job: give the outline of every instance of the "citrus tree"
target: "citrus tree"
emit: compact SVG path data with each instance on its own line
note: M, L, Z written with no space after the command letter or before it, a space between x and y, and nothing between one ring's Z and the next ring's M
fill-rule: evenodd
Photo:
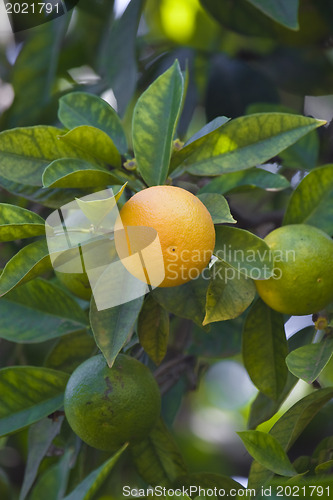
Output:
M22 48L12 67L2 51L3 80L11 83L15 97L1 117L0 150L0 231L2 272L0 276L0 499L109 499L144 497L216 498L245 496L244 483L236 476L248 476L247 488L253 497L329 497L332 493L332 435L331 422L333 331L333 172L330 127L326 120L306 115L302 108L304 95L328 94L332 84L330 36L333 14L328 2L287 0L274 3L259 0L155 2L132 0L122 15L114 20L113 2L80 2L70 23L72 11L22 34ZM232 430L240 451L236 461L206 452L206 460L190 458L194 450L185 430L195 409L188 393L201 394L209 372L223 360L232 358L251 381L252 393L235 418L238 428ZM245 380L232 374L218 379L218 386L232 386L235 400ZM285 325L291 316L311 315L306 327L299 319L291 336ZM147 31L136 34L143 15ZM304 382L300 392L293 391L300 380ZM180 16L184 32L177 29Z

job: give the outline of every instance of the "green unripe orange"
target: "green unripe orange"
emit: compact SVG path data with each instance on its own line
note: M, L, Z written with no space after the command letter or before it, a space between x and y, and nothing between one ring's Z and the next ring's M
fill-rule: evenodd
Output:
M303 315L312 314L324 309L326 305L333 301L333 241L326 233L312 226L303 224L281 226L266 236L265 240L271 250L274 261L275 275L267 280L255 280L256 287L259 295L265 303L278 312L294 315Z
M120 448L125 442L136 443L147 437L159 417L161 400L158 386L150 370L140 362L133 358L119 353L111 369L107 364L104 357L100 355L94 356L83 363L74 371L69 380L65 391L64 406L66 417L73 431L87 444L98 449L109 451L114 451Z

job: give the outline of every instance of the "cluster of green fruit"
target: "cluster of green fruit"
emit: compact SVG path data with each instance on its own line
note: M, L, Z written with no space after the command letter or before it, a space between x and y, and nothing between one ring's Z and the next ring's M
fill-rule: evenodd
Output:
M89 359L79 366L69 379L65 394L65 411L69 424L77 435L89 445L102 450L116 450L127 442L134 444L145 438L154 426L159 416L161 403L159 389L151 371L138 360L119 353L111 369L107 364L103 356L99 355ZM321 311L326 305L333 301L333 241L326 233L312 226L300 224L281 227L271 232L265 239L270 249L274 265L274 275L268 279L255 281L258 294L271 308L284 314L303 315ZM169 235L178 253L184 244L202 246L212 254L215 240L214 226L209 213L199 200L185 190L168 186L159 186L142 191L125 204L121 212L122 220L125 226L137 225L153 227L158 231L164 256L170 245ZM91 293L88 283L82 282L82 275L74 276L58 274L72 291L87 299ZM184 213L175 214L175 205L179 211L179 207L183 207L193 224L184 223ZM208 226L211 238L203 240L202 235ZM172 286L180 283L166 282L168 275L161 286ZM196 264L200 269L208 263L204 261ZM179 231L174 234L175 220ZM163 194L164 206L159 202ZM73 279L71 283L66 282L69 278Z

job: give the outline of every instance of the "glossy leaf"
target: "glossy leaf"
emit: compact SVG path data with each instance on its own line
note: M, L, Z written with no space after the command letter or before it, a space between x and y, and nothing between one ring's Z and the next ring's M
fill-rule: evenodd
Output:
M117 110L122 117L135 90L138 76L136 58L136 49L137 33L143 5L143 0L131 0L123 14L119 19L115 20L107 31L101 50L98 63L99 67L99 73L103 76L113 91L117 101Z
M56 463L48 468L40 477L30 496L30 500L39 500L43 498L48 498L48 500L63 500L65 492L67 488L68 479L70 471L70 464L74 450L67 449L61 459Z
M210 14L215 20L221 24L224 29L226 27L239 33L249 35L271 37L274 33L273 29L274 24L272 20L262 13L246 0L238 0L237 5L232 2L216 2L216 0L201 0L202 5Z
M17 206L4 203L0 203L0 241L4 242L14 240L43 235L45 234L45 223L44 219L35 213Z
M229 206L227 201L221 194L215 193L205 193L198 195L198 197L206 207L210 213L212 217L214 224L225 223L235 223L237 222L231 215Z
M201 327L205 315L206 295L209 282L201 276L201 277L179 286L170 288L156 288L152 293L156 301L168 311L177 316L193 320L197 324Z
M261 392L274 400L278 399L284 389L287 379L288 371L285 363L285 359L288 353L287 342L284 329L283 316L270 308L260 299L257 300L249 312L244 325L243 334L243 356L244 364L252 381Z
M266 279L273 275L273 261L270 249L265 241L248 231L227 226L216 227L216 240L214 253L220 260L224 260L238 271L251 279Z
M16 431L42 419L61 407L63 403L63 393L68 379L68 375L64 373L44 368L28 366L17 366L0 369L0 391L2 395L0 403L0 437Z
M30 427L28 435L28 454L24 476L23 482L20 493L19 500L24 500L28 493L36 478L40 463L45 456L54 438L59 433L63 420L63 416L57 419L59 420L43 419Z
M288 28L296 30L299 28L298 23L298 14L299 0L246 0L249 2L273 20L279 23Z
M312 130L325 124L325 122L297 115L278 113L261 113L240 117L228 122L209 134L188 145L173 155L172 168L179 166L196 175L214 176L233 171L244 170L267 161L285 149Z
M78 484L74 490L65 497L64 496L63 500L91 500L95 494L104 482L116 463L127 447L127 443L124 446L99 467L91 472L82 482Z
M138 444L131 446L130 450L137 469L142 478L149 484L153 486L160 486L171 487L174 480L179 476L186 474L187 470L185 464L175 441L173 437L162 420L160 419L147 438Z
M269 433L282 445L283 449L287 452L303 431L324 405L333 397L333 388L325 388L316 391L301 399L288 410L273 426ZM257 488L264 484L272 477L272 473L263 466L257 462L253 462L250 472L248 488Z
M298 378L294 376L291 372L288 372L287 381L281 394L277 400L274 401L260 391L251 406L248 424L248 429L253 429L263 422L269 420L279 409L291 391L298 381ZM300 347L307 344L313 340L314 333L315 331L313 326L311 326L299 331L288 340L289 353Z
M223 116L219 116L214 119L205 125L197 132L193 135L191 137L186 143L186 146L198 139L212 132L230 120L231 119Z
M120 181L111 172L101 167L94 165L83 160L77 159L66 158L53 161L45 170L42 177L44 187L59 188L81 188L106 186L112 184L116 184Z
M222 321L236 318L243 313L253 300L256 294L256 290L253 281L240 273L227 263L223 261L217 261L211 268L211 277L207 292L206 305L206 314L203 323L203 325L218 321Z
M119 117L114 109L104 100L96 95L83 92L72 92L63 96L59 100L59 105L58 116L60 121L68 130L83 125L87 125L98 128L106 133L112 140L121 154L127 153L127 143L124 131Z
M86 330L76 332L65 336L58 340L58 341L47 356L45 360L44 366L50 368L62 371L68 373L72 373L74 369L91 356L97 349L96 344L92 336L89 335Z
M65 141L60 141L59 136L63 134L63 130L48 126L37 126L33 127L19 128L8 130L0 133L0 175L6 179L13 182L26 184L32 186L42 186L42 174L47 165L53 161L60 158L80 158L93 161L93 158L82 150Z
M82 125L71 130L65 134L59 136L59 141L67 144L67 145L79 150L83 151L84 157L86 156L94 158L98 161L116 167L120 167L121 163L120 155L115 145L110 137L103 131L97 128L86 125Z
M56 285L42 279L35 279L13 290L0 300L0 316L2 320L0 324L0 337L13 342L26 343L32 343L41 342L77 331L82 329L88 325L88 321L83 311L72 297Z
M75 198L89 194L86 190L74 189L61 189L45 188L26 185L22 183L14 182L8 180L0 176L0 185L9 192L38 203L44 206L52 208L58 208L70 202Z
M304 346L297 349L287 356L286 361L288 368L295 376L304 380L308 383L312 383L320 374L331 358L333 353L333 339L329 338L325 338L321 342Z
M290 186L290 184L285 177L279 174L274 174L263 169L254 167L243 171L228 173L215 178L199 190L199 195L206 193L216 193L225 194L240 188L261 188L268 191L279 191L285 189Z
M138 318L138 334L140 343L146 352L156 365L159 365L163 359L167 351L169 332L169 315L166 310L161 307L159 303L154 300L153 296L150 293L145 300Z
M21 285L41 275L47 271L52 270L52 266L46 241L43 239L34 242L24 247L8 261L0 277L0 297L7 293L17 286Z
M133 142L134 152L140 174L149 186L163 184L167 177L173 144L174 135L181 107L184 88L184 84L183 77L177 60L171 67L151 84L138 100L134 110L133 121Z
M312 171L302 180L293 193L290 199L285 215L283 225L303 223L313 225L318 228L323 230L333 236L333 207L331 202L333 194L333 165L326 165Z
M260 431L242 431L244 432L237 432L250 455L259 463L268 469L277 474L285 476L290 476L297 475L286 453L279 442L271 435Z
M282 163L285 167L307 170L313 169L317 163L319 152L319 140L317 131L315 129L300 139L294 144L280 153L279 153ZM246 111L249 114L265 112L279 112L293 114L298 114L295 110L279 104L260 103L256 103L249 106Z
M139 298L112 308L98 311L94 300L91 301L90 312L90 321L96 343L103 354L109 366L111 367L117 355L130 335L143 303L143 296Z

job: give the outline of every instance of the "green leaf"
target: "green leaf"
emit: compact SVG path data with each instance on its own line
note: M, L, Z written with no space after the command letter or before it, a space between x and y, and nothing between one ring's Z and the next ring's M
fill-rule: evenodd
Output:
M260 113L241 117L231 120L206 136L202 137L174 154L172 160L172 167L181 166L194 175L212 176L235 171L247 169L270 159L285 149L312 130L325 124L326 122L301 116L281 113Z
M0 203L0 241L4 242L14 240L43 235L45 234L45 221L38 215L30 211L20 207L4 203Z
M252 279L266 279L273 275L273 260L270 248L265 241L248 231L227 226L220 226L216 228L216 240L214 254L221 260L225 261L235 268L239 272Z
M212 217L214 224L225 223L235 223L237 222L231 215L229 206L227 201L221 194L215 193L205 193L198 195L198 197L206 207L210 213Z
M316 380L331 358L333 353L333 338L326 337L321 342L304 346L297 349L287 356L286 361L288 368L295 376L304 380L308 383L311 383Z
M332 472L333 464L333 460L329 460L319 464L315 469L315 474L318 475L319 475Z
M256 294L256 290L253 281L247 278L236 270L230 265L222 261L217 261L211 268L211 279L207 290L206 307L206 314L203 323L203 325L218 321L222 321L236 318L243 313L253 300Z
M0 326L0 337L13 342L26 343L34 343L48 340L80 330L88 326L88 321L86 315L74 299L61 288L49 282L42 279L35 279L13 290L0 300L0 315L2 319Z
M149 186L163 184L167 177L172 150L175 131L180 112L184 90L184 84L183 77L177 60L171 67L151 84L148 88L140 97L134 109L133 122L133 144L134 152L140 174Z
M333 387L327 387L329 388L319 389L300 400L287 411L276 423L273 427L270 432L282 445L285 450L289 450L292 445L300 435L308 424L318 412L333 396Z
M293 168L309 170L314 168L317 163L319 152L319 139L316 129L300 139L294 144L279 154L282 161L283 165L289 168ZM298 114L295 110L279 104L261 103L255 103L248 106L246 110L247 114L266 112L279 112L293 114Z
M273 20L288 28L295 30L299 30L298 19L298 14L299 0L246 0L249 2Z
M11 81L15 96L12 106L5 113L5 122L3 125L3 129L43 123L45 114L48 112L48 120L53 119L48 108L53 93L52 88L54 84L54 80L60 54L63 47L63 41L69 22L69 16L62 15L48 23L35 27L31 30L25 30L28 37L18 55L14 65L11 69ZM35 18L36 14L31 15L31 18Z
M242 187L245 188L254 188L256 187L264 189L268 191L279 191L285 189L290 186L290 184L285 177L279 174L274 174L261 168L254 167L246 170L224 174L215 178L199 190L199 194L208 193L216 193L225 194Z
M227 28L242 34L268 38L276 37L275 28L275 23L246 0L237 0L237 5L232 2L218 2L215 0L201 0L202 5L216 21L220 23L223 28Z
M115 195L100 199L86 200L77 198L76 201L80 209L89 220L96 226L100 224L109 212L111 212L120 198L125 188L127 183L125 183Z
M244 364L252 381L261 392L274 400L278 399L284 389L287 379L288 371L285 363L285 359L288 353L287 341L285 336L283 316L270 308L259 298L250 310L245 322L243 332L243 345L242 349Z
M138 318L138 334L140 343L146 352L156 365L159 365L165 356L167 351L169 332L169 313L156 302L150 293L145 300Z
M93 354L96 350L96 344L93 338L88 334L86 330L76 332L65 336L58 340L58 341L47 356L44 363L45 367L62 371L68 373L72 373L74 369Z
M112 308L98 311L94 300L92 299L90 307L90 321L96 343L103 354L109 366L112 367L114 361L117 355L124 345L129 336L132 332L133 327L142 306L144 297L139 298Z
M239 491L243 490L243 486L231 478L223 475L212 473L206 472L201 473L193 473L181 476L177 478L174 484L174 488L184 488L189 490L192 485L192 499L195 494L200 492L199 488L202 488L204 490L214 490L215 487L217 491L224 491L225 497L232 496L235 491ZM202 498L201 496L196 498Z
M328 436L321 440L317 446L316 447L311 457L315 464L316 463L320 463L327 460L331 458L331 453L333 442L333 436Z
M45 170L42 177L43 185L46 187L59 188L75 188L98 187L119 183L119 179L106 169L79 159L68 158L64 158L52 162Z
M0 133L0 175L9 180L18 183L23 183L32 186L42 186L42 174L47 165L53 161L60 158L81 158L93 162L93 157L84 153L82 150L63 140L59 141L59 137L64 131L50 126L35 126L8 130Z
M101 49L98 63L99 69L98 73L102 75L113 91L117 101L117 110L122 117L136 88L137 76L136 49L137 33L143 5L143 0L131 0L121 18L112 21L111 28L108 27Z
M137 469L140 475L145 482L153 486L159 486L172 487L173 481L179 476L187 473L186 466L175 441L172 435L167 428L162 419L160 419L147 438L138 444L130 447L130 450Z
M285 476L293 476L297 474L290 461L286 453L279 442L271 435L260 431L244 431L236 433L240 436L247 450L254 459L259 463L268 469L277 474Z
M193 341L189 346L186 352L193 355L208 358L218 358L219 359L228 358L241 352L241 344L243 317L239 317L234 320L228 320L221 322L211 323L208 331L195 325L192 330L192 335ZM223 335L221 335L221 330L223 330Z
M332 202L333 192L333 165L326 165L312 171L302 180L293 193L289 201L283 223L285 225L300 223L304 223L312 225L327 232L328 234L333 235L333 206Z
M73 449L67 449L61 459L56 464L52 465L42 474L33 490L29 500L39 500L43 498L47 498L50 500L63 500L65 492L67 488L68 479L70 471L70 464L73 454Z
M62 372L39 367L25 366L17 366L0 369L0 391L1 395L0 408L0 437L16 431L42 419L55 411L61 407L63 403L63 393L68 379L68 375Z
M206 295L209 281L201 276L199 278L179 286L170 288L155 288L152 293L157 302L168 311L179 317L193 320L197 324L201 327L205 315Z
M121 167L121 158L119 153L111 138L103 131L94 127L86 125L82 125L75 128L63 135L59 135L59 141L64 142L69 146L73 147L73 148L83 152L82 158L90 156L98 161L117 168Z
M214 119L205 125L186 142L186 146L198 139L212 132L230 120L231 119L223 116L219 116Z
M124 131L119 117L112 107L105 101L96 95L83 92L72 92L60 98L59 103L58 117L61 122L68 130L83 125L88 125L100 129L106 133L112 140L121 154L127 153L127 143Z
M255 399L251 406L248 424L248 429L254 429L261 423L271 418L279 409L291 391L298 381L298 378L294 376L291 372L288 372L287 381L283 390L278 399L274 401L267 396L260 392ZM314 332L314 326L304 328L291 337L288 341L289 352L293 351L299 347L307 344L313 340Z
M97 491L104 482L116 463L127 447L127 444L126 444L110 458L99 467L91 472L73 491L63 498L63 500L91 500L94 496Z
M36 478L40 463L45 456L54 438L59 433L63 421L63 417L54 420L45 418L30 427L28 435L28 454L24 476L22 487L20 493L19 500L24 500L28 493Z
M320 410L333 396L333 388L320 389L301 399L286 412L274 425L269 433L282 445L283 449L287 452L306 427ZM251 467L248 486L250 488L255 488L260 487L268 481L272 477L272 473L263 466L257 462L254 462Z
M8 261L0 277L0 297L6 294L17 286L21 285L48 271L53 269L49 255L47 244L44 238L34 242L24 247Z
M0 176L0 184L3 188L12 193L50 208L59 208L75 199L73 198L91 194L85 190L73 189L51 189L26 185L21 183L12 182Z

